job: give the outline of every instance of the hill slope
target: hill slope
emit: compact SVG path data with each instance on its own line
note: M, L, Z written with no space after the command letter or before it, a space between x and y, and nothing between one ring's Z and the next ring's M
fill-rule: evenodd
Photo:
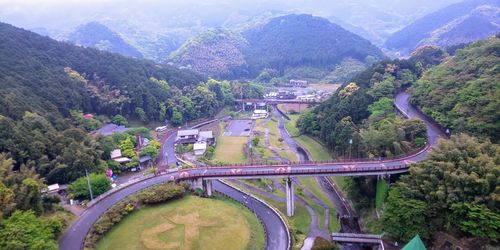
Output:
M385 43L386 48L398 50L406 54L412 51L417 47L423 45L431 44L443 46L447 46L479 40L491 36L500 31L500 27L499 23L500 17L500 5L498 1L494 0L465 0L467 1L451 5L443 9L425 16L399 31L390 36Z
M325 71L324 76L329 72L334 70L335 66L348 58L364 62L378 60L384 57L383 53L368 41L332 23L325 19L308 15L287 15L270 19L266 24L256 26L245 30L240 36L223 30L212 30L193 39L176 52L171 54L171 59L180 65L186 66L191 65L193 69L201 73L233 77L255 77L264 69L270 69L278 71L283 76L287 71L296 68L306 68L319 69ZM212 65L210 69L198 67L198 65Z
M195 71L210 76L217 76L228 75L233 68L243 65L245 61L242 51L247 45L246 40L239 34L223 29L210 29L195 37L186 42L183 46L170 55L169 60L181 65L184 65L189 67Z
M18 119L22 117L25 111L29 111L58 118L61 114L67 115L69 109L79 109L87 111L108 114L122 113L124 115L134 115L136 107L141 107L154 119L159 102L165 100L169 93L152 83L149 78L154 77L168 82L172 85L181 88L187 85L200 83L204 79L190 71L185 71L166 65L158 65L151 62L126 58L122 56L93 49L83 48L60 42L6 24L0 23L0 68L0 114Z
M485 41L481 41L457 52L455 56L451 58L444 63L426 72L422 78L412 88L414 103L421 107L424 112L431 116L444 126L451 128L453 132L470 132L482 136L488 136L495 142L500 141L500 68L500 38L491 38Z
M72 33L68 35L67 40L68 40L78 45L86 47L91 47L106 51L120 54L124 56L136 58L143 58L142 54L136 49L127 43L116 33L111 30L107 27L97 22L91 22L77 27Z

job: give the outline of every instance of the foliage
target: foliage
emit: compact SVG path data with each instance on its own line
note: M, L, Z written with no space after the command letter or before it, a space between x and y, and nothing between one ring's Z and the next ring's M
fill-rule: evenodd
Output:
M161 203L169 200L178 198L182 197L185 191L185 187L172 183L167 183L169 184L158 185L150 188L146 190L139 193L139 198L143 204L152 204Z
M478 205L471 203L458 203L451 205L451 213L452 211L451 219L452 223L458 227L462 231L466 233L471 235L476 236L483 238L487 238L495 240L500 239L500 213L492 211L483 205Z
M415 234L419 234L422 238L427 239L430 235L428 221L429 212L427 204L423 201L413 199L405 198L401 195L401 191L397 188L393 188L389 192L388 200L386 210L385 208L383 219L384 229L393 236L404 241L410 240Z
M115 124L120 125L124 125L124 126L128 125L128 120L123 116L119 114L114 116L113 115L112 122Z
M412 89L412 101L422 108L424 112L432 117L442 125L458 132L468 132L480 136L486 136L496 143L500 140L500 85L499 76L500 72L498 67L499 61L500 38L492 38L485 41L477 42L462 50L458 50L455 56L449 59L444 63L428 71L424 75L415 85Z
M149 145L144 148L141 152L141 156L143 155L147 155L151 157L153 160L158 156L161 148L161 145L158 141L154 140L150 140Z
M68 186L68 191L71 198L78 199L90 199L90 194L87 179L86 177L80 177ZM89 176L90 184L92 189L92 193L94 198L108 191L111 187L109 179L103 174L99 174L91 173Z
M146 189L138 193L134 194L119 202L106 211L92 227L87 235L85 242L85 248L94 248L97 243L103 236L107 232L116 224L122 220L125 216L147 204L155 204L182 197L186 190L184 186L169 182L169 183L160 184Z
M47 223L36 217L34 211L16 211L8 218L0 223L0 238L2 239L0 242L0 249L31 249L33 250L58 249L55 232L54 231L53 224Z
M251 142L253 147L257 147L258 146L260 141L260 137L254 137Z
M462 233L497 240L499 235L491 232L498 231L498 227L491 224L497 222L499 217L498 204L498 184L500 169L500 147L487 141L481 142L476 138L461 134L452 136L450 140L441 140L425 161L411 166L409 175L402 176L397 185L396 191L391 191L384 215L387 219L384 223L386 230L397 237L407 238L413 235L409 232L405 233L400 230L412 229L414 233L418 232L424 237L423 231L427 230L431 232L447 229L456 229ZM403 204L409 204L409 200L415 205L424 206L426 214L414 215L415 219L419 217L427 224L416 224L419 228L401 226L403 222L396 218L404 218L400 211L405 208ZM419 208L413 208L407 210L417 212Z

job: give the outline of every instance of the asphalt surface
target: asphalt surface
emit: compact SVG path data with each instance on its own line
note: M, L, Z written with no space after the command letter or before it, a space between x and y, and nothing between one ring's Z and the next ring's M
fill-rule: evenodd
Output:
M416 162L424 160L430 151L431 146L435 145L440 137L444 137L443 132L435 123L409 104L409 100L410 94L403 92L395 96L395 105L404 115L410 118L418 118L424 121L427 128L428 138L427 144L423 149L405 156L391 159L369 160L354 160L323 162L312 162L308 161L287 163L256 165L245 165L240 164L210 167L203 167L186 170L178 172L175 178L178 180L186 180L195 178L218 179L257 178L283 178L299 176L314 176L337 175L349 176L364 175L377 175L402 173L408 171L409 165Z

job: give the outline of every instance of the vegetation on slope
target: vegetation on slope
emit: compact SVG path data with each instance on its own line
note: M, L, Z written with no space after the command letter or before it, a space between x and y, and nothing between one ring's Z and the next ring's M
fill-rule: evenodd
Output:
M447 230L460 236L473 236L489 240L497 241L500 237L500 214L498 201L500 164L500 147L487 141L481 142L475 138L461 134L452 137L450 141L441 141L426 161L413 165L410 169L410 173L401 177L395 188L391 189L383 218L384 229L393 236L403 240L408 240L418 233L423 239L430 239L432 234L437 231Z
M427 44L434 44L448 46L461 43L465 43L485 38L499 32L500 28L495 20L497 15L499 5L497 0L465 0L465 1L457 3L425 16L419 19L403 29L395 33L388 38L385 44L386 48L400 50L406 53L413 51L417 46Z
M480 136L486 136L496 143L500 141L500 83L499 79L500 71L500 38L492 38L487 40L478 42L462 50L458 50L455 56L438 66L426 72L423 76L412 88L412 101L424 111L442 125L450 128L454 131L468 132Z
M92 22L79 26L66 38L77 45L88 47L93 47L97 49L120 54L124 56L136 58L141 58L143 57L141 53L133 47L125 42L118 34L114 32L104 25L97 22Z

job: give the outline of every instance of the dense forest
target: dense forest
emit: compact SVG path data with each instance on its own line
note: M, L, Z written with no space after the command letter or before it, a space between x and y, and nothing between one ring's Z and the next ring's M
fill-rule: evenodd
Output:
M274 18L261 25L244 30L241 34L223 29L213 29L203 33L187 42L179 49L171 54L170 60L177 64L189 67L200 73L218 77L239 78L254 78L264 72L270 71L277 72L276 76L290 75L292 77L321 79L327 77L329 73L335 73L339 75L349 75L354 70L358 72L367 65L384 58L384 54L367 40L348 31L330 22L326 19L309 15L288 15ZM342 68L347 73L335 72L336 65ZM329 76L329 80L336 78Z
M405 54L408 54L421 45L430 44L436 44L444 47L484 39L500 31L498 24L497 25L499 2L496 0L466 0L451 5L422 17L401 30L394 33L385 41L385 48L401 51Z
M405 120L396 115L393 105L393 95L402 88L414 83L421 75L424 69L440 63L447 54L442 50L434 47L425 47L417 51L409 60L397 60L380 62L355 77L341 88L329 99L311 111L302 116L297 123L302 132L319 138L334 152L335 156L343 158L350 156L354 158L368 157L373 158L400 155L422 145L426 139L425 126L419 120L411 119ZM348 144L352 138L352 145Z
M449 127L452 131L472 133L477 136L486 136L496 143L500 141L500 81L498 77L500 73L500 38L497 37L475 43L464 49L458 50L454 57L426 72L423 76L411 89L413 103L422 108L422 110L444 126Z
M427 46L416 50L409 59L380 62L354 78L327 101L301 117L298 123L302 132L318 137L332 150L336 157L345 157L352 150L353 157L387 156L404 153L408 143L414 146L421 145L425 132L423 124L410 120L400 120L394 113L391 97L398 89L408 87L413 94L413 102L443 125L453 130L451 140L442 140L425 161L412 165L408 174L391 178L398 181L391 186L385 205L376 208L381 216L381 220L372 225L396 239L407 241L418 233L427 243L435 243L436 232L445 232L458 238L468 238L468 244L472 249L497 242L499 237L500 214L498 210L498 181L500 165L498 141L499 113L499 73L498 69L499 55L499 38L493 37L487 40L448 50L452 55L437 47ZM371 177L352 177L346 179L345 192L363 214L375 208L377 180ZM353 140L351 149L348 143L349 139ZM472 133L475 137L460 132Z
M118 34L114 32L107 27L97 22L91 22L86 24L78 26L67 36L67 40L81 46L88 47L93 47L97 49L120 54L124 56L135 58L143 58L142 54L136 49L129 44Z

